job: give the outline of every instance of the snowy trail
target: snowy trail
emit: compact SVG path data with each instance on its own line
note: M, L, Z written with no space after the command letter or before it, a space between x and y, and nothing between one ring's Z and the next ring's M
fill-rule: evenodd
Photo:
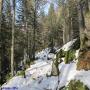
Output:
M68 84L70 80L73 79L76 73L75 74L76 70L76 64L74 63L69 63L71 64L66 64L62 65L61 69L60 70L61 72L59 78L60 84L59 82L59 87L63 87L63 86L67 85L67 82Z
M60 76L60 87L64 86L65 84L66 86L67 78L68 78L69 70L71 66L69 65L63 65L62 69L61 67L62 72Z
M51 62L48 63L44 61L45 62L39 62L39 63L43 63L39 66L38 67L38 63L34 65L33 64L32 68L27 69L26 72L26 78L24 78L21 76L17 76L11 79L8 83L8 84L3 85L3 87L18 87L18 90L28 90L28 89L24 89L26 88L30 88L29 89L30 90L43 90L39 88L39 82L40 84L45 76L46 78L46 73L52 72L51 71Z
M34 65L30 68L26 70L26 74L27 76L32 75L33 77L34 74L38 74L38 72L40 76L40 73L44 70L46 72L48 72L47 68L47 66L49 70L51 67L51 63L53 62L48 63L44 62L42 62L40 66L36 65L34 67Z

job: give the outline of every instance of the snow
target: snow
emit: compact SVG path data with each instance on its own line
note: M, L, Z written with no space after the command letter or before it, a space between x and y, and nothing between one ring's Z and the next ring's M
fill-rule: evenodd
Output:
M30 85L20 88L20 90L48 90L46 89L51 90L55 90L57 86L56 87L57 83L57 77L42 77L40 78L36 81L35 81Z
M55 55L51 53L48 53L51 51L47 48L45 49L40 52L36 53L36 57L37 59L34 64L29 67L31 68L29 68L25 71L26 75L26 78L25 78L22 76L16 76L11 79L6 83L2 86L3 88L8 87L12 87L10 88L15 87L19 89L17 90L56 90L57 87L60 88L67 85L70 81L70 80L77 79L75 80L80 80L82 82L90 88L90 82L89 84L90 78L90 71L86 71L82 70L83 71L78 71L76 70L77 64L76 66L77 62L75 62L75 61L68 64L65 64L64 62L64 58L62 58L63 60L63 62L59 64L59 67L60 75L55 77L56 76L48 76L51 74L52 64L53 61L52 61L55 57L57 55ZM76 41L74 40L66 44L61 48L66 51L70 49L70 46ZM77 60L78 57L78 54L79 50L77 50L75 55ZM46 60L49 58L50 58L50 60ZM5 90L4 88L3 90Z
M48 89L55 90L55 89L57 86L57 82L58 78L56 77L48 77L45 75L50 75L51 71L52 67L51 69L52 63L52 61L38 61L36 64L32 65L31 66L31 67L26 70L26 78L20 77L22 76L17 76L13 78L7 83L2 86L5 87L17 87L18 89L19 90L43 90Z
M23 86L24 82L25 79L20 76L16 76L12 78L8 83L4 84L4 87L19 87Z
M83 71L77 71L77 73L75 77L76 80L80 80L82 82L86 85L87 85L90 90L90 70L86 71L82 70Z
M84 85L88 86L89 90L90 88L90 70L86 71L85 70L77 71L76 68L76 64L78 63L74 62L69 64L65 64L63 61L59 66L59 69L61 73L60 72L59 80L60 82L58 87L60 88L64 86L68 85L68 83L72 80L79 80L84 83Z
M12 87L10 88L15 87L19 89L17 90L44 90L46 88L51 88L53 90L57 87L54 86L58 84L56 84L57 80L57 77L48 77L46 76L51 74L52 64L52 60L47 60L47 58L51 58L50 59L54 58L55 55L51 53L48 52L50 51L48 48L36 54L36 56L38 59L38 60L34 62L34 64L29 67L31 68L29 68L25 71L26 77L25 79L23 76L16 76L14 77L9 81L2 86L3 87L5 88Z
M63 62L62 68L59 64L60 67L59 67L61 74L60 72L59 81L60 79L59 87L63 87L63 86L67 85L68 82L75 77L76 71L76 63L64 64Z
M37 64L30 66L32 67L26 70L26 74L27 76L32 75L33 78L36 78L42 75L42 76L46 74L47 73L51 72L51 68L52 62L44 62L46 61L42 62L43 61L37 63Z
M64 47L60 48L65 51L67 51L71 48L72 44L78 39L75 39L69 42L62 46Z
M69 50L71 46L77 39L75 39L71 41L66 44L62 47L62 50L67 51Z
M79 50L76 50L75 56L76 58L77 59L79 55Z
M50 50L51 49L47 48L45 49L44 49L40 52L36 53L36 56L35 57L39 59L37 60L47 60L48 55L50 51Z

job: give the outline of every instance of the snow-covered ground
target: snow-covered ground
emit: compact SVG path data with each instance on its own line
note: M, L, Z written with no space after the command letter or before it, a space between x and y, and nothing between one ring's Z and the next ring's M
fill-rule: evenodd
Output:
M51 72L52 66L52 61L55 56L54 54L49 53L49 49L47 48L36 54L37 60L36 62L35 60L35 64L31 65L30 68L29 67L26 71L26 78L25 78L21 76L16 76L14 77L2 86L3 90L7 90L8 87L9 89L10 90L56 90L57 86L59 88L63 86L66 86L70 81L70 80L74 79L79 80L89 87L90 89L90 82L89 84L90 78L90 71L86 71L82 70L83 71L78 71L76 70L76 66L77 62L72 62L68 64L66 64L63 62L59 64L60 75L56 77L54 76L49 76ZM75 40L73 41L72 41L62 47L62 49L66 50L64 51L68 50ZM76 54L76 59L78 56L78 51L80 50L77 50L75 56ZM50 60L48 60L46 59L50 58ZM15 89L12 89L13 88Z

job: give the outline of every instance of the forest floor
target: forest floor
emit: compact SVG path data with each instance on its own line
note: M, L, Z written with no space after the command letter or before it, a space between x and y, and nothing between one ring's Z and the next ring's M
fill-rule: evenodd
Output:
M89 87L90 89L90 82L89 84L90 78L90 71L83 71L85 70L78 71L76 70L77 66L77 60L75 61L74 59L74 61L67 64L65 64L64 60L63 62L59 64L59 68L60 74L59 76L50 76L52 68L52 64L53 60L56 56L55 54L51 53L48 52L51 51L47 48L43 50L42 51L37 53L36 56L39 59L35 61L33 65L29 66L31 67L29 68L25 71L26 75L26 78L25 78L22 76L16 76L11 79L6 83L2 86L2 90L7 90L9 88L11 90L56 90L57 87L60 88L64 86L68 85L69 82L74 79L79 80ZM67 51L73 43L75 41L72 41L68 43L61 48L66 51ZM77 50L75 55L76 55L77 58L78 56L78 51L80 50ZM49 58L50 60L47 59Z

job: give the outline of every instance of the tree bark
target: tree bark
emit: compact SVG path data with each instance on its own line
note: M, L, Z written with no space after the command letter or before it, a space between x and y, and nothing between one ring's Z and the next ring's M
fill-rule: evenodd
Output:
M72 33L70 34L72 34L71 37L73 39L80 37L79 36L79 22L78 18L79 20L78 14L77 1L75 0L69 0L68 3L69 9L69 13L71 20Z
M83 12L83 7L81 3L79 3L79 9L80 7L79 16L79 20L80 32L80 41L81 45L80 43L80 48L83 49L84 47L84 39L85 35L84 37L85 25L85 20Z
M63 35L63 44L65 44L71 40L71 32L72 34L71 29L71 18L70 13L71 13L69 9L65 4L63 7L63 14L64 18L63 16L64 20L64 24ZM67 10L67 8L68 8L68 9Z
M12 35L11 48L11 75L14 76L14 38L15 26L15 0L10 0L11 9L12 21Z
M3 3L3 0L0 0L0 84L4 83L3 82L2 78L3 80L2 75L2 41L1 32L1 28L2 16Z
M66 36L67 32L67 28L66 21L67 18L66 13L67 9L66 11L66 5L64 3L63 7L62 11L63 9L63 14L64 18L63 16L64 20L64 24L63 33L63 44L66 44L67 42L67 36L66 38L67 34Z
M36 7L37 9L37 4L36 0L35 0L34 13L34 22L33 29L34 27L33 32L33 48L32 52L33 50L32 55L33 60L35 60L35 45L36 47L35 43L36 35L35 36L36 32L37 23L36 25L37 22L36 20L37 18L37 14Z
M86 13L89 12L89 1L87 0L85 0L85 11Z

